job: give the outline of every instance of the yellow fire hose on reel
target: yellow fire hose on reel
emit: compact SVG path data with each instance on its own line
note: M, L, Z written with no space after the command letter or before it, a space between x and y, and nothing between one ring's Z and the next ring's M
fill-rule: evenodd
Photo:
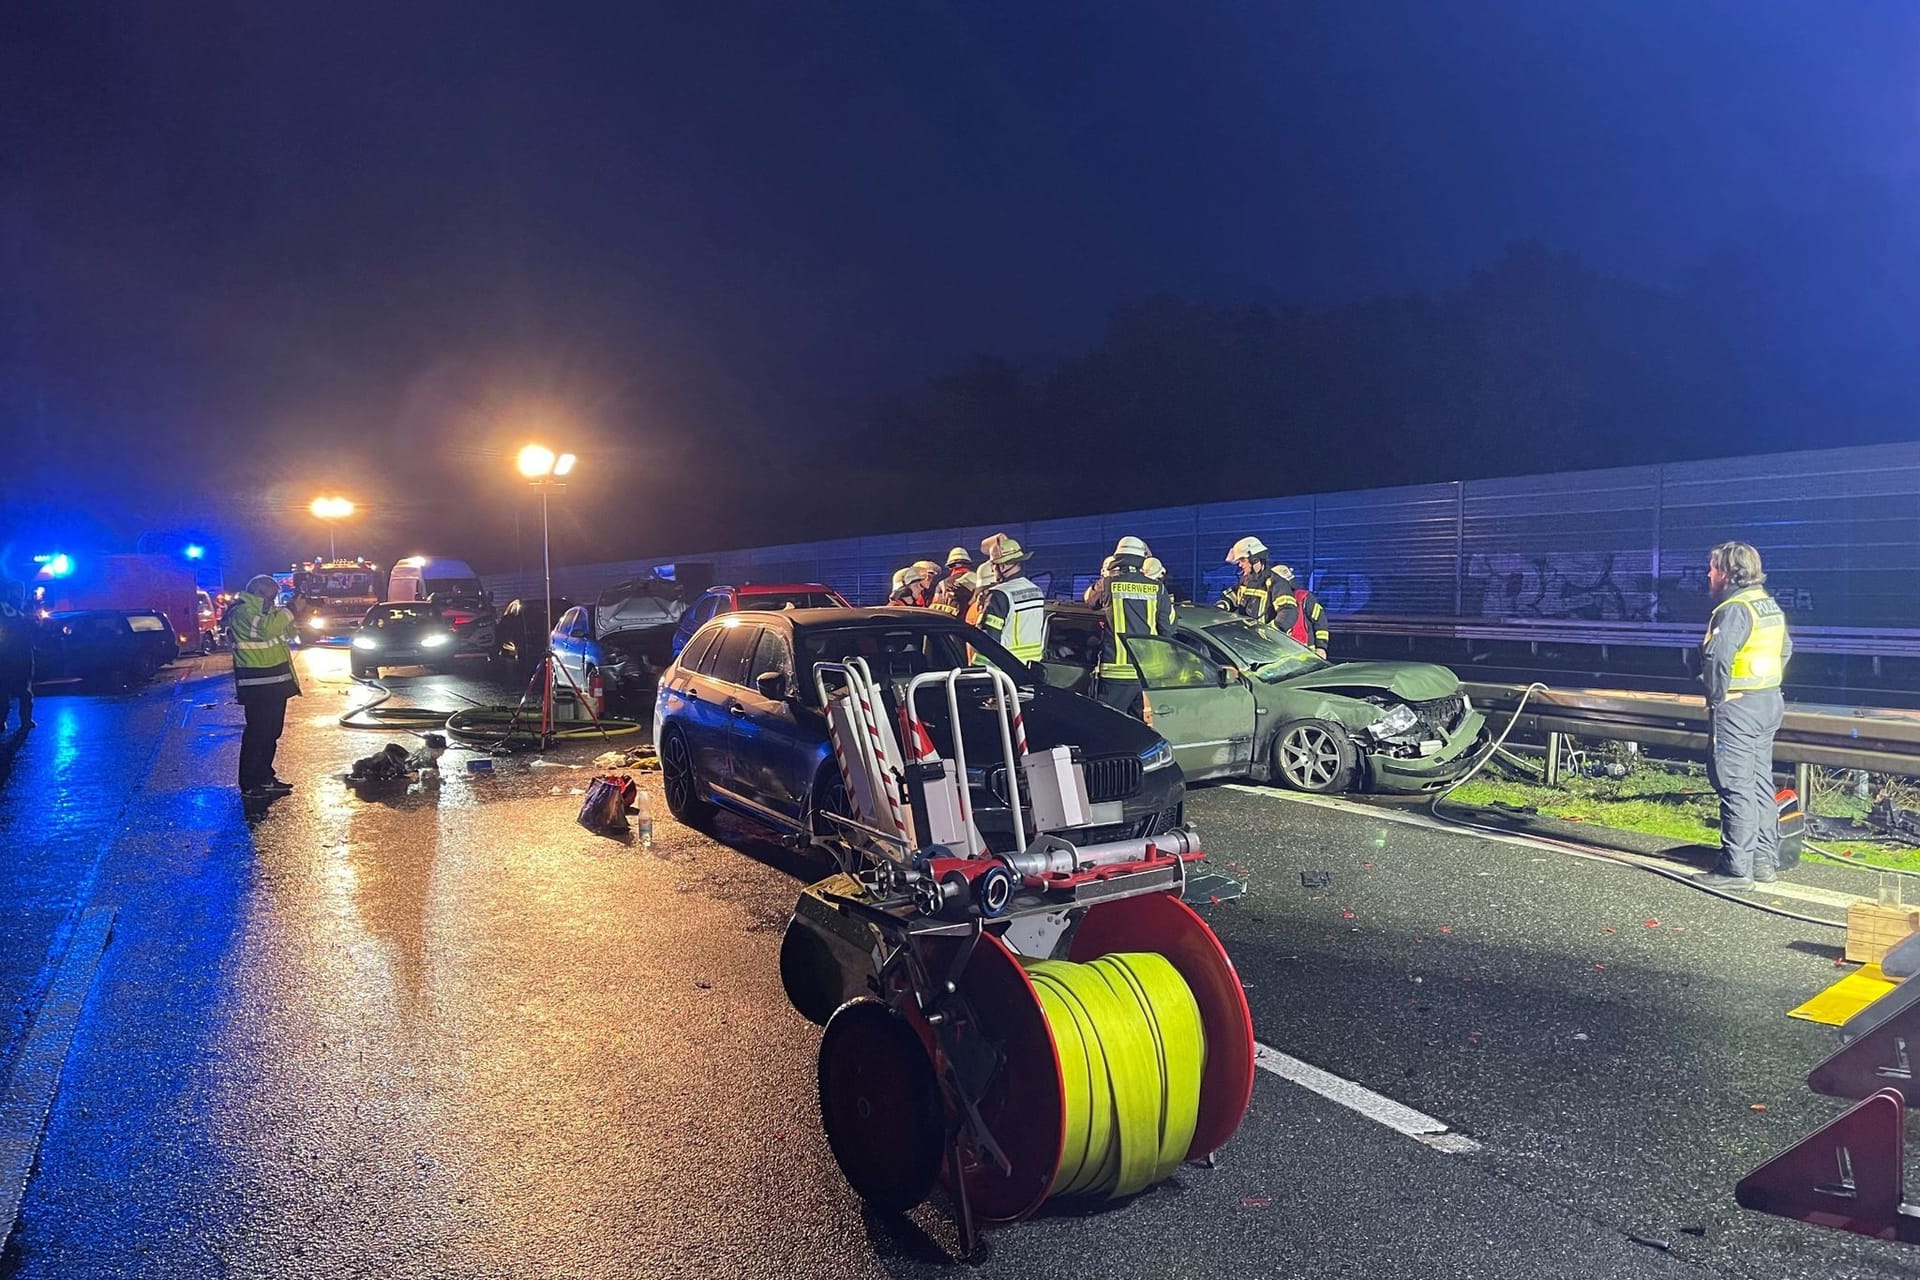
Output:
M1206 1048L1200 1009L1187 983L1168 960L1155 952L1111 953L1083 964L1056 960L1022 961L1039 999L1057 1050L1065 1096L1066 1129L1060 1160L1049 1195L1130 1196L1170 1176L1186 1158L1195 1133Z

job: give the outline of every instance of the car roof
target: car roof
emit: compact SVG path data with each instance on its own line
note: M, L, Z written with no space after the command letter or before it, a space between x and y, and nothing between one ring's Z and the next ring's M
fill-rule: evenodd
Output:
M802 583L750 583L735 585L721 585L710 588L707 594L716 594L725 592L748 595L755 594L769 594L806 591L813 592L834 592L834 589L826 584L814 582Z
M732 626L772 619L784 619L797 629L837 629L894 626L906 621L930 629L960 630L967 625L956 616L920 608L901 606L879 606L875 607L816 607L722 616L708 625L726 626L728 617L735 619Z

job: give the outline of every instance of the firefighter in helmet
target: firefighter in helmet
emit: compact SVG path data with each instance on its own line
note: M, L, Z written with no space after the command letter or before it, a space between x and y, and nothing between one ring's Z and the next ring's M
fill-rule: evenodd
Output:
M1121 538L1107 562L1109 568L1088 593L1087 602L1103 614L1107 623L1102 660L1096 672L1095 693L1100 700L1130 714L1139 715L1142 705L1143 675L1127 642L1134 637L1157 637L1171 633L1174 617L1172 601L1163 582L1145 573L1145 563L1152 555L1144 540L1130 536Z
M977 579L973 571L972 557L965 547L957 546L950 550L946 559L946 575L936 584L928 607L942 613L958 616L965 614L977 584Z

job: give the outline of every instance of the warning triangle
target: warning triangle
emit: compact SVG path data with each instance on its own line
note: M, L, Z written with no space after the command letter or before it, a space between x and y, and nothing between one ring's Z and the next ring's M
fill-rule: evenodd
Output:
M1900 1011L1844 1043L1809 1073L1808 1082L1810 1089L1823 1095L1863 1100L1886 1088L1899 1091L1903 1097L1916 1094L1914 1059L1920 1052L1920 1005L1909 1001Z
M1904 1207L1904 1105L1900 1092L1889 1089L1876 1093L1752 1171L1736 1187L1736 1200L1743 1208L1882 1238L1920 1239L1920 1220Z

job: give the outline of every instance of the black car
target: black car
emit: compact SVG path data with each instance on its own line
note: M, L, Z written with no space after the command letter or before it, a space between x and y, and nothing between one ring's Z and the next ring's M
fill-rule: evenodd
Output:
M130 684L150 679L164 664L155 645L136 627L128 612L113 610L78 610L54 612L41 622L35 645L35 682L68 679L109 684ZM143 617L142 624L151 628L152 619Z
M548 632L576 602L564 597L552 597L550 620L547 605L542 598L515 598L503 608L496 623L496 654L511 665L521 678L529 677L546 651Z
M1021 688L1024 722L1031 749L1072 746L1080 751L1094 812L1091 826L1061 834L1080 844L1163 833L1181 822L1185 782L1165 740L1141 722L1084 697L1048 686L992 639L954 617L917 611L836 608L729 614L699 629L661 679L655 714L655 733L669 810L682 822L698 826L720 805L800 839L826 833L814 815L845 803L813 672L815 664L864 657L894 711L913 675L963 668L979 657L1008 673ZM968 762L976 824L993 850L1011 853L1014 839L1005 769L996 761ZM967 746L998 740L997 720L977 693L960 703ZM951 727L941 700L923 693L921 708L937 751L952 758Z
M443 606L430 602L392 602L376 605L367 612L351 640L350 667L354 678L377 678L382 667L427 666L443 673L452 669L457 651L456 634Z
M170 617L161 610L144 609L124 611L130 627L153 658L155 671L177 659L181 650Z

